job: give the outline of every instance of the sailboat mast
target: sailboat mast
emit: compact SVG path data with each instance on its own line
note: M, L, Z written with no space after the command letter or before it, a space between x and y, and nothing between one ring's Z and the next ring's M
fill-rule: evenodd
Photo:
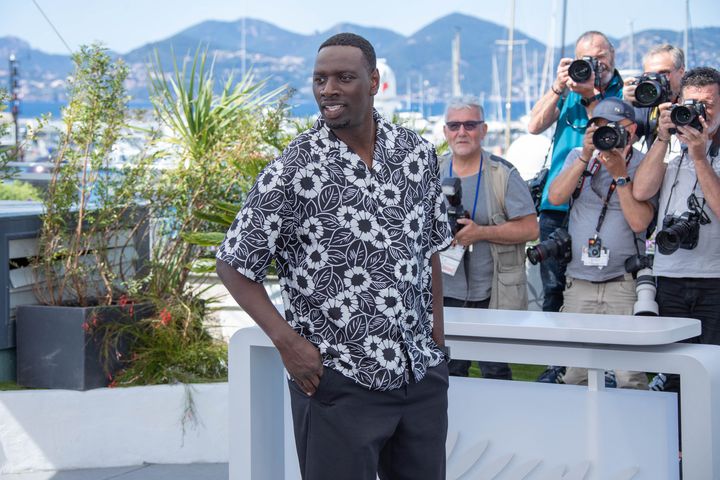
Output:
M507 85L505 109L506 114L505 139L505 148L504 150L506 153L510 145L511 135L511 117L512 83L512 71L513 57L514 35L515 7L516 1L512 0L511 5L511 17L509 29L507 65L507 74L506 85Z
M460 29L456 27L454 38L452 44L452 94L454 97L458 97L462 94L460 80Z

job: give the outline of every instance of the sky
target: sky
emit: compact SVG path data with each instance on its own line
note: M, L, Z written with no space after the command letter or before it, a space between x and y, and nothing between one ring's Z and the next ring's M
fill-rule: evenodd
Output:
M335 2L312 0L1 0L0 36L15 36L29 42L32 47L46 52L67 54L68 50L38 9L39 5L71 49L76 49L81 45L99 41L116 52L125 53L146 43L164 39L188 27L206 20L234 21L243 17L261 19L288 30L306 34L325 30L341 22L387 28L405 35L410 35L438 18L454 12L463 13L505 25L509 24L512 0L372 0ZM651 28L682 30L685 26L686 0L605 0L601 2L567 0L566 45L587 29L600 30L613 38L628 35L632 29L636 32ZM516 0L515 28L547 44L555 17L555 44L559 46L562 0ZM720 3L716 0L689 0L691 27L720 26Z

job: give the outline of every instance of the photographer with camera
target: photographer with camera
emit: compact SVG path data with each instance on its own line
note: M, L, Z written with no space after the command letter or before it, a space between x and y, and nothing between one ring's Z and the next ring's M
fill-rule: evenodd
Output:
M633 107L617 98L607 98L597 104L585 134L582 147L574 149L569 153L562 170L550 186L548 198L553 205L561 205L571 200L568 228L572 246L572 257L567 266L566 286L562 311L576 313L631 315L637 298L635 281L631 273L626 272L625 263L627 259L639 254L637 234L644 233L654 216L654 207L650 201L638 201L632 196L634 174L644 154L632 147L636 129ZM622 388L648 389L645 373L616 371L617 385ZM587 373L585 369L568 367L564 377L565 384L587 384Z
M697 318L702 322L702 334L690 342L720 345L720 214L720 161L717 157L720 140L720 72L707 66L689 70L682 79L681 103L675 105L661 104L657 139L648 152L637 173L637 181L633 194L640 201L659 194L654 272L657 277L657 300L660 316ZM682 153L674 157L667 165L664 161L672 133L683 143ZM677 391L679 386L678 376L669 374L665 390Z
M572 149L582 145L586 127L593 108L600 99L607 97L620 97L622 93L622 80L615 67L615 55L613 46L605 35L596 31L588 31L580 36L576 42L575 53L576 59L561 58L557 70L557 76L551 87L532 109L528 131L533 134L540 134L556 123L550 166L545 187L543 191L539 209L540 237L541 241L547 240L550 234L560 227L564 219L567 205L554 205L548 201L548 186L559 173L568 154ZM544 294L543 311L558 311L563 302L564 278L565 274L563 266L552 260L541 265L541 272Z
M601 98L622 96L622 79L615 68L615 54L613 45L605 35L597 31L588 31L579 36L575 46L575 60L562 57L557 68L557 76L550 88L532 108L528 130L532 134L540 134L555 124L551 159L544 186L539 203L540 240L545 241L562 225L567 211L567 205L552 205L547 198L549 185L560 171L570 151L582 145L588 119L592 114L592 109ZM540 269L544 298L543 311L558 311L563 303L563 292L565 288L565 264L552 259L542 263ZM550 367L538 377L538 381L552 383L559 381L564 369L560 367ZM583 64L583 59L595 60L589 63L592 67L588 73L587 64ZM573 76L569 75L571 65ZM588 77L582 80L589 73Z
M448 204L448 219L453 231L453 246L440 254L443 265L443 293L445 306L473 308L527 309L527 282L525 266L525 242L538 238L538 227L535 209L525 182L511 163L482 149L482 142L487 132L483 110L478 100L473 97L460 97L450 101L446 108L444 131L451 153L438 159L443 190ZM506 363L478 362L484 378L511 379L511 371ZM449 365L450 375L467 376L470 362L463 360L452 360Z
M623 91L623 99L634 104L636 119L638 125L637 138L645 138L645 151L651 147L657 135L658 118L660 113L659 105L667 102L676 103L680 96L682 78L685 72L685 57L681 48L668 44L653 46L645 55L643 59L643 75L637 78L626 79ZM675 151L679 152L679 145L676 146Z

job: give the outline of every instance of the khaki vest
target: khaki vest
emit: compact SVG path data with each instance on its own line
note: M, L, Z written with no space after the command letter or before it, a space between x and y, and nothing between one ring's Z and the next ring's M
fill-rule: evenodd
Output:
M493 260L494 268L489 309L526 310L528 306L527 281L525 262L526 256L524 243L510 245L489 243ZM483 168L483 190L485 194L487 213L490 225L499 225L506 222L508 217L505 207L505 195L510 173L514 168L509 168L497 157L483 150L484 157L490 159Z

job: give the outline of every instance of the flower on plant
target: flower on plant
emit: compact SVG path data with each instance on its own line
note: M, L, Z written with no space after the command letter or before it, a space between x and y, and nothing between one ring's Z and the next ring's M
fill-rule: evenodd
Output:
M170 312L165 308L159 313L161 314L159 314L162 325L167 326L171 323L172 317Z
M86 332L88 332L90 329L90 322L89 324L86 320L82 325L82 329Z
M134 312L134 305L132 300L130 300L126 294L124 294L119 297L118 302L119 306L124 307L129 306L129 312L130 316L132 316Z

